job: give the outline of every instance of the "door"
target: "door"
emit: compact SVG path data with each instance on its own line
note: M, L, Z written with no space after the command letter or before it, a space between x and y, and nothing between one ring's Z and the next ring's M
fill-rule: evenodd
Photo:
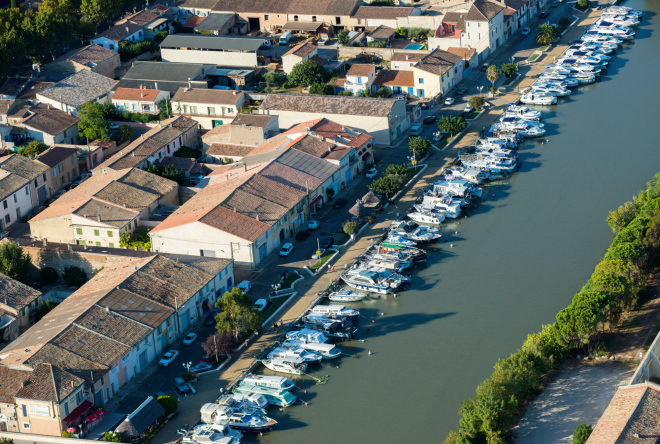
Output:
M185 331L188 327L190 323L189 315L188 310L186 310L180 313L181 331Z
M408 87L408 95L414 95L414 88L412 87Z
M267 253L267 249L266 242L259 247L259 259L260 261L264 259L266 257Z
M47 199L46 190L46 185L43 185L37 189L37 193L39 205L40 205Z
M345 179L346 183L350 182L351 178L351 173L350 169L345 172Z
M260 30L260 20L257 16L257 18L248 18L248 20L250 31L256 31Z
M144 369L147 365L147 353L148 352L144 351L139 355L139 361L140 369Z

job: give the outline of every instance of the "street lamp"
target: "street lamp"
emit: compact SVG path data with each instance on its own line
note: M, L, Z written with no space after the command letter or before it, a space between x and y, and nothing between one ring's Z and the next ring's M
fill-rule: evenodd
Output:
M279 283L275 284L271 284L271 286L273 289L275 293L276 298L277 296L277 291L281 288L281 284Z
M484 87L483 84L482 86L478 86L477 88L479 91L480 96Z
M186 362L181 365L186 369L188 374L190 373L190 367L192 366L192 362Z

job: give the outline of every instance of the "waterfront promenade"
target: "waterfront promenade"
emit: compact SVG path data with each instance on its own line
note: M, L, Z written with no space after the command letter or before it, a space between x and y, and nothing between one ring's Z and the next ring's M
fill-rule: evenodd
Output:
M334 271L328 271L326 267L318 276L311 277L303 272L305 279L295 284L298 295L283 308L280 316L264 329L250 342L248 347L230 360L220 372L201 377L194 385L197 390L207 393L209 388L221 389L226 387L252 366L256 358L275 341L279 339L284 329L274 329L272 323L289 323L298 318L317 298L318 293L325 290L332 281L336 279L346 266L350 266L376 238L380 237L392 221L403 215L419 195L420 191L435 181L437 176L445 167L456 159L459 153L477 138L481 129L490 125L501 113L508 103L517 100L519 95L516 90L493 98L488 99L490 105L487 110L471 123L470 127L442 152L434 150L433 154L424 161L427 167L413 184L409 186L397 201L378 216L376 222L365 229L354 243L340 249L339 253L330 264L334 266ZM600 14L598 10L583 15L578 23L568 31L559 44L555 45L533 64L523 66L521 70L522 77L513 88L521 90L532 83L545 66L564 51L567 43L571 42ZM214 401L200 396L191 396L181 399L179 406L179 414L163 428L155 438L155 442L170 442L176 437L176 430L186 424L192 424L199 416L199 407L205 402Z

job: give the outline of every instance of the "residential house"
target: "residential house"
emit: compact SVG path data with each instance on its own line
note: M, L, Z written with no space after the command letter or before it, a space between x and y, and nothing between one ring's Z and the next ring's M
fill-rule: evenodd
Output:
M439 49L438 48L420 60L413 68L415 95L421 98L430 98L431 100L438 101L456 84L462 81L464 65L462 57L456 55Z
M14 396L22 387L32 373L28 370L19 370L13 369L0 365L0 387L3 387L0 391L0 431L19 432L19 426L17 417L16 404Z
M184 17L196 16L203 17L209 16L213 10L214 7L218 0L184 0L177 4L175 8L178 12L178 14Z
M486 0L475 0L467 10L458 10L446 13L440 26L437 30L436 37L429 38L428 43L429 49L439 49L446 50L450 47L467 48L473 48L477 50L479 64L504 43L504 6L498 2L493 2Z
M375 65L369 64L353 64L346 73L346 80L344 85L344 89L352 92L354 96L357 95L364 90L370 91L376 76Z
M410 121L406 111L405 101L394 99L362 98L338 96L301 95L287 94L268 94L264 99L259 109L259 113L278 116L280 129L286 129L299 123L313 119L326 118L341 125L346 125L373 136L376 144L383 145L392 145L398 139L404 135L410 125Z
M205 149L205 158L208 163L222 164L242 161L248 158L257 158L260 154L271 153L276 150L286 148L290 143L289 139L277 137L266 141L257 145L252 145L217 142L211 143Z
M258 50L264 45L267 39L255 37L192 35L177 34L166 37L160 44L162 60L166 62L191 63L202 60L206 63L212 63L219 66L254 68L259 65Z
M0 380L25 380L25 374L5 374L10 370L32 371L25 384L11 383L12 390L6 393L4 384L2 401L12 402L7 395L12 394L17 408L20 432L60 436L63 428L76 427L93 404L102 405L110 401L120 388L143 370L172 343L182 336L211 309L212 305L225 291L233 286L233 262L224 259L179 257L172 258L161 255L152 255L147 257L135 258L106 266L41 320L0 352Z
M202 18L201 22L194 27L195 33L205 34L222 35L233 33L234 34L247 34L247 22L240 20L237 14L233 13L211 13Z
M78 149L71 147L55 146L48 149L37 156L35 161L40 163L48 167L47 179L48 185L48 195L61 189L78 177L80 173L78 157Z
M507 39L527 24L527 23L533 16L533 6L535 2L531 2L526 0L500 0L498 3L504 6L504 26L503 39Z
M60 143L74 144L78 138L78 129L77 125L79 121L77 117L61 110L53 107L49 104L40 104L29 109L29 115L17 123L17 126L26 128L26 135L28 140L35 140L50 145Z
M18 100L24 101L27 105L32 106L38 105L40 102L37 97L37 94L52 86L55 82L44 81L37 79L31 79L26 86L17 97L17 101Z
M123 41L129 44L140 42L146 40L154 40L156 34L161 31L169 30L169 20L161 15L158 10L142 10L124 19L119 21L113 26L107 30L95 36L91 41L95 44L110 50L118 52Z
M267 139L279 133L279 129L277 116L239 113L229 124L218 125L201 136L203 151L206 152L210 145L216 143L221 143L252 146L253 147L262 143Z
M185 115L198 122L201 129L211 129L217 126L234 119L237 115L245 102L245 93L241 91L222 90L212 89L188 89L180 88L172 99L172 113L175 115Z
M115 106L118 111L123 111L135 113L160 114L160 105L163 100L170 100L170 92L155 89L141 88L125 88L119 87L112 93L110 101Z
M62 56L44 67L44 70L50 73L67 76L81 70L89 70L113 79L115 78L115 70L120 66L120 58L118 52L93 44L74 50Z
M108 158L94 170L92 174L103 174L110 170L122 170L128 168L135 168L146 169L152 164L161 158L172 156L180 147L185 146L196 148L199 144L197 133L198 124L195 120L182 116L176 116L161 122L156 126L142 135L118 152Z
M383 69L378 74L372 85L372 91L376 91L381 88L385 88L393 94L403 94L413 96L415 95L415 77L412 70L389 70Z
M30 106L26 104L24 100L18 99L0 99L0 124L7 125L14 125L24 118L28 113Z
M75 188L66 193L37 215L29 220L31 236L36 239L61 243L118 248L121 235L125 232L133 232L150 225L149 218L160 205L178 205L178 186L175 182L135 168L128 168L94 175Z
M108 103L110 91L114 89L118 82L102 75L88 70L81 70L44 90L37 94L37 99L42 103L77 116L78 109L87 102Z
M420 9L412 7L380 6L359 6L352 16L356 21L355 30L363 30L368 27L374 27L385 26L392 29L399 27L398 19L413 16L417 16L421 15Z
M17 76L11 76L6 79L0 86L0 99L9 99L13 100L18 98L19 94L24 90L29 82L29 77Z
M47 182L47 174L48 168L40 163L31 160L17 154L10 155L0 158L0 229L6 229L15 223L28 216L32 209L42 204L49 196Z
M394 38L396 34L395 29L380 24L377 28L367 28L367 43L378 42L383 42L389 45L390 41Z
M302 43L295 46L282 55L282 69L287 75L290 74L296 64L306 60L318 58L318 50L317 46L310 43Z
M138 61L133 63L131 67L122 78L117 86L128 88L147 88L167 91L173 94L180 88L184 87L193 88L208 88L207 74L212 70L216 69L216 65L196 63L175 63L144 61Z
M3 341L10 342L17 338L20 333L20 329L25 329L29 328L31 315L36 311L41 301L42 293L35 289L5 275L0 272L0 337Z
M450 47L446 51L458 56L462 58L464 62L464 69L463 78L467 77L472 70L473 66L478 68L477 52L475 48L458 48Z
M430 52L426 52L418 51L413 52L395 51L392 56L391 61L391 70L412 71L412 67L416 64L425 56Z

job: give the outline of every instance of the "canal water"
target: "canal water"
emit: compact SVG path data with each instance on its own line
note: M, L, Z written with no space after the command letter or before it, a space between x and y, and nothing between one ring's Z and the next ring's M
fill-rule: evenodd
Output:
M657 106L660 102L658 40L660 3L636 0L624 4L646 12L634 43L623 44L601 82L580 89L544 114L548 143L528 142L520 150L523 168L507 182L488 191L487 200L467 219L446 227L449 240L431 251L427 267L413 271L413 287L397 296L358 305L374 322L364 318L358 337L364 339L340 345L348 356L311 374L330 376L323 386L301 381L295 393L308 404L291 407L284 413L271 409L272 416L280 422L277 429L253 440L265 443L298 443L333 444L339 442L375 443L441 442L449 430L457 428L459 402L472 396L477 385L490 375L495 362L517 350L528 334L539 331L543 323L550 323L586 280L613 237L605 219L609 210L630 199L660 167Z

